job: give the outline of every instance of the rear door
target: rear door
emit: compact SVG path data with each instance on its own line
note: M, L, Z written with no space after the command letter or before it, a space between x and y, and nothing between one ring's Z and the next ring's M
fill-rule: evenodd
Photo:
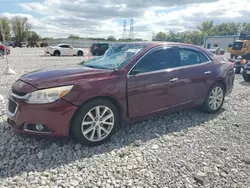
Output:
M190 47L180 47L179 50L180 67L179 70L179 78L182 83L184 83L182 86L183 91L185 91L185 95L184 97L186 102L196 102L202 100L205 96L209 87L211 84L213 80L213 75L215 75L214 64L205 54L198 50L194 48Z

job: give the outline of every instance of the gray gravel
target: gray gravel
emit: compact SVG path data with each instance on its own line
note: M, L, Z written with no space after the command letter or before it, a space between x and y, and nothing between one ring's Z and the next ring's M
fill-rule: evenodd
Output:
M126 127L115 135L109 143L93 148L82 146L69 139L58 140L39 138L14 134L7 124L5 115L0 115L0 187L49 187L53 188L60 187L108 187L158 187L189 188L204 187L243 188L250 187L250 140L249 115L250 105L249 100L250 84L244 82L241 75L236 75L235 85L232 94L226 100L220 113L213 115L204 114L193 109L156 118ZM11 66L19 75L7 76L0 76L0 94L5 98L0 103L1 114L5 114L6 95L10 86L19 76L27 71L55 65L76 63L80 61L80 57L42 57L43 49L19 49L11 49L12 53L9 59ZM1 71L6 65L0 60Z

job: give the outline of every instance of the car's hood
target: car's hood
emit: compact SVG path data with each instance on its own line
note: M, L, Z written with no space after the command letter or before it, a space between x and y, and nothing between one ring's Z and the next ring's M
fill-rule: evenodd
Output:
M71 66L56 66L52 68L39 70L32 72L29 73L22 76L21 76L20 80L30 84L39 89L43 88L54 87L62 85L66 85L74 83L81 79L97 79L104 76L109 76L113 71L113 70L89 68L82 65L75 65Z

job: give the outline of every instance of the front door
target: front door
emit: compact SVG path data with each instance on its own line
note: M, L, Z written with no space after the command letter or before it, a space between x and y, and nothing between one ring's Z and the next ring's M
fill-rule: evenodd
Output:
M178 71L178 62L176 58L176 50L173 48L162 48L162 47L153 50L143 57L131 70L128 75L127 85L128 97L129 114L130 118L132 118L146 115L160 111L165 110L180 103L180 98L183 93L179 89L180 84L178 81L179 72Z
M194 102L202 100L205 96L207 92L207 89L212 82L212 75L216 73L214 72L213 71L213 64L210 59L203 54L203 53L196 50L192 48L186 47L180 47L179 49L180 61L179 76L180 82L184 83L183 84L182 87L186 94L184 100L187 102Z
M61 55L66 56L68 56L69 55L71 51L70 50L70 46L68 45L61 45L60 48Z

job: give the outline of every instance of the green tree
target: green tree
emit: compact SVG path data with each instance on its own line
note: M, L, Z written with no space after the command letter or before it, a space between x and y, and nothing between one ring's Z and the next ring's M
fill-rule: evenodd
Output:
M47 40L52 40L54 39L49 37L45 37L41 39L42 41Z
M245 23L242 23L240 28L240 32L250 34L250 23L243 22Z
M110 36L106 39L109 41L116 41L116 38L114 36Z
M200 32L205 35L210 35L214 32L213 31L214 26L213 21L207 21L203 22L200 26L197 27Z
M34 31L30 31L28 36L27 39L29 42L35 42L40 41L41 37L35 32Z
M158 35L157 33L153 40L156 41L165 41L167 38L167 34L163 32L159 32Z
M5 38L5 40L9 40L10 38L10 28L8 19L5 17L3 18L2 19L1 17L0 22L2 22L4 32ZM1 30L1 26L0 28L0 41L3 41L2 31Z
M71 35L67 38L72 39L80 39L80 37L75 35Z
M24 17L13 17L11 20L11 29L14 35L16 41L20 41L21 42L26 40L29 34L29 29L30 31L31 26L28 22L28 18Z

